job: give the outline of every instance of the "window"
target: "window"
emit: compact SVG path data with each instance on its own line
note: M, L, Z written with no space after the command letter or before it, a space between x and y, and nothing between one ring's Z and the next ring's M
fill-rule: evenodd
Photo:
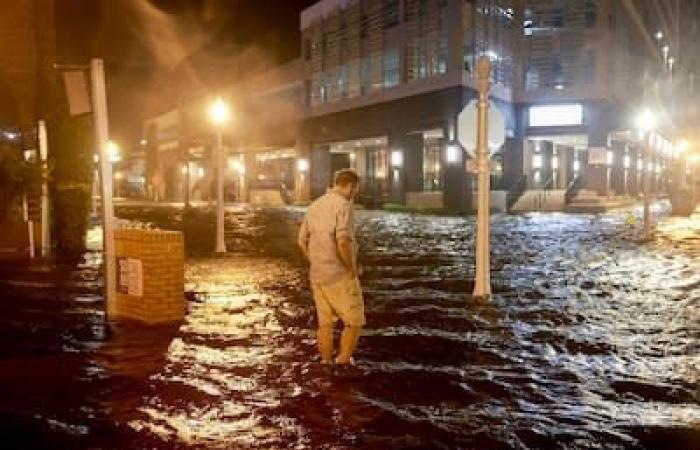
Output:
M314 74L311 81L310 98L310 102L311 106L315 106L326 103L328 100L328 88L326 84L326 77L323 72L319 72Z
M448 57L449 49L447 35L442 35L439 41L437 57L437 64L435 68L437 74L443 75L447 73L448 63Z
M443 189L441 155L441 143L440 139L424 137L423 154L423 190L428 192L435 191L439 191Z
M368 56L361 58L360 67L360 91L362 95L370 91L371 83L370 79L371 71L370 62L370 58Z
M400 82L400 59L398 50L393 49L391 50L387 50L384 55L383 65L384 73L384 87L389 88L398 85Z
M304 54L305 60L309 61L311 58L311 53L312 49L311 40L310 38L305 38L304 41Z
M385 29L393 27L399 24L399 0L384 0L383 5L383 15L384 27Z
M376 147L367 147L367 177L371 180L383 180L387 178L388 168L387 152L386 148Z
M337 75L337 97L345 99L348 95L348 69L346 65L342 65L338 68Z
M587 0L585 3L585 11L584 13L586 28L593 28L596 26L597 18L597 6L595 0Z

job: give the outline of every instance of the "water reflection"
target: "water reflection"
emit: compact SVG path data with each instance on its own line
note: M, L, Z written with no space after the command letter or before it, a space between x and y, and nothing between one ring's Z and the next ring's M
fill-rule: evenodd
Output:
M75 363L60 382L80 392L74 403L79 413L61 413L70 402L54 400L42 406L79 429L64 432L98 448L156 448L326 448L330 449L479 448L499 449L700 448L700 374L698 306L700 299L699 216L686 219L663 219L664 210L655 210L660 224L655 242L638 244L638 231L624 226L624 213L593 216L542 214L493 218L493 298L489 304L469 298L473 273L473 220L365 212L359 214L369 324L360 346L357 368L331 369L316 365L314 313L302 263L294 247L295 222L301 218L301 210L237 210L228 212L227 243L233 255L216 259L205 255L212 242L190 244L186 271L189 313L182 327L148 333L116 327L101 330L93 293L84 292L96 283L88 267L67 270L72 281L64 284L66 309L57 312L70 332L62 338L61 361L68 361L66 348L73 348ZM177 212L157 210L152 217L159 225L179 226ZM201 236L209 222L201 220L184 228ZM143 211L123 211L121 215L138 217ZM93 320L76 321L76 310ZM34 296L17 287L22 298ZM99 439L106 431L114 440ZM30 409L17 400L17 409ZM37 299L38 308L49 299Z

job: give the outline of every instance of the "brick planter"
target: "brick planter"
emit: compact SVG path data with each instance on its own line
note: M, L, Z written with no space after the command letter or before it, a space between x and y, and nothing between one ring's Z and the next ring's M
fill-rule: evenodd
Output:
M182 232L171 231L130 229L117 229L115 233L115 249L117 261L117 290L115 303L108 312L110 317L134 319L149 324L169 323L182 321L185 313L184 284L184 245Z

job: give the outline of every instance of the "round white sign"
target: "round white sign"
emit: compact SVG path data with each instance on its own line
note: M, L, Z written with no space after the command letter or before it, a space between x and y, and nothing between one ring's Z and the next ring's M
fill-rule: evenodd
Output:
M460 143L467 151L471 157L475 157L477 129L477 101L473 100L458 114L458 127L457 138ZM489 148L492 153L499 149L505 142L505 118L503 114L494 102L490 101L488 113L488 142Z

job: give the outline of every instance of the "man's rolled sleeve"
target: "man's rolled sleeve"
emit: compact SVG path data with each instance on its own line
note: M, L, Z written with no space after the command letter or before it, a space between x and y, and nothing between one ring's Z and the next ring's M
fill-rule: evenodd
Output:
M339 242L344 239L354 241L354 226L352 209L349 204L339 208L336 214L336 222L335 233L336 241Z
M302 223L298 235L297 242L299 246L305 253L308 251L309 237L309 228L307 219L305 218Z

